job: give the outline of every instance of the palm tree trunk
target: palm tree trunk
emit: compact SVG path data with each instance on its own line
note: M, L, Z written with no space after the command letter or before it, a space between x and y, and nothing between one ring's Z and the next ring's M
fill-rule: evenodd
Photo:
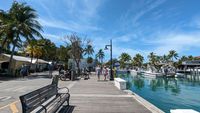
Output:
M32 67L33 55L33 51L31 49L31 58L30 69Z
M13 62L12 62L15 48L17 43L17 40L18 38L14 40L13 45L13 46L10 58L9 63L8 71L11 76L13 74L12 65Z
M38 69L38 58L37 56L36 65L36 72Z
M103 58L101 58L101 64L103 67Z
M5 45L7 41L7 38L5 38L2 43L2 45L0 49L0 54L1 54Z
M80 61L79 60L77 61L76 59L75 63L76 61L77 69L79 70L77 70L79 77L80 75L80 68L79 63ZM74 80L74 78L71 79ZM77 76L76 75L76 77L77 77Z

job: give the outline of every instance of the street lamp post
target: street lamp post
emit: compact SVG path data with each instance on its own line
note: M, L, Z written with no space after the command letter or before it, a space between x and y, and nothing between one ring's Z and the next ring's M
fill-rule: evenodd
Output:
M113 72L113 68L112 55L112 40L110 40L110 45L105 45L105 50L109 49L107 48L110 47L110 64L111 62L110 67L110 79L111 81L114 80Z

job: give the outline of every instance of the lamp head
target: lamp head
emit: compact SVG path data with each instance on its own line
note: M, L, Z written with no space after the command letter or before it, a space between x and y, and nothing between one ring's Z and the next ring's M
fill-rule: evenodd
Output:
M104 49L104 50L108 50L107 44Z

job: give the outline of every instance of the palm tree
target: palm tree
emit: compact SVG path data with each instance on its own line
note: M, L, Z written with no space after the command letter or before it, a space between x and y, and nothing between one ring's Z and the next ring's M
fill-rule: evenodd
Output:
M85 49L85 51L84 55L88 55L88 59L89 57L89 56L93 54L94 53L94 49L93 49L92 45L88 44Z
M177 59L178 57L178 53L174 50L170 50L168 55L169 59L171 59L173 63L174 58Z
M99 60L100 62L101 60L101 64L103 64L103 60L105 56L105 55L102 49L100 49L97 54L97 56Z
M2 23L1 29L3 29L3 31L7 31L6 34L7 37L6 40L8 39L8 35L10 35L10 40L12 40L12 46L13 44L12 51L10 59L9 68L9 72L11 72L11 68L13 56L14 54L15 48L18 42L21 42L23 38L29 42L31 40L36 38L33 36L37 36L42 38L42 35L38 32L41 31L42 31L41 25L39 23L36 19L37 18L36 11L29 6L24 3L19 3L15 1L12 5L9 11L3 14L7 15L5 16L7 17L1 16L1 18L0 18L3 24ZM2 19L3 18L5 19Z
M149 58L149 63L151 66L150 66L152 71L153 71L153 67L155 67L157 69L157 71L159 71L161 67L161 65L159 64L160 63L160 59L162 57L155 55L155 53L152 52L148 55L148 58ZM152 67L152 66L154 66Z
M142 66L144 58L142 55L138 54L136 54L133 58L133 65L138 66L140 68Z
M125 64L129 62L131 60L131 56L127 53L122 53L119 58L120 60L119 59L120 63L120 67L122 68L125 68Z
M167 63L169 60L169 56L167 55L163 55L162 58L163 63Z
M34 56L35 48L35 47L37 43L37 41L36 40L32 40L32 42L31 40L25 49L25 52L28 53L31 58L31 64L32 66L32 61Z
M0 53L2 53L2 49L3 50L5 45L7 46L12 43L13 38L14 36L15 30L13 28L14 24L13 26L14 22L13 24L13 19L11 18L11 14L5 11L1 10L0 13L0 36L2 40L1 41Z
M151 65L155 65L156 61L156 57L155 53L151 52L148 56L149 60L149 62Z
M30 41L25 50L26 54L27 52L31 58L31 64L32 66L33 57L37 59L36 62L36 70L38 66L38 60L43 54L44 56L45 50L42 45L42 42L39 40L33 40L31 41Z
M188 61L189 59L190 61L195 59L194 58L192 55L189 55L188 57Z

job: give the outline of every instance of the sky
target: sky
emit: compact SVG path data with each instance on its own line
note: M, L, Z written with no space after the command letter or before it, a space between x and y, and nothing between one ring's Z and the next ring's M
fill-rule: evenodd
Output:
M104 49L105 45L110 43L109 42L111 38L113 42L113 57L118 58L123 51L133 56L137 53L142 54L147 60L147 57L150 52L154 52L158 55L167 54L169 50L175 50L178 52L179 56L186 55L200 56L200 0L15 0L21 2L25 2L36 10L38 14L38 20L43 27L44 32L42 33L44 37L49 39L54 42L57 46L64 45L62 38L75 32L81 36L86 37L92 40L92 43L96 52L100 49ZM0 0L0 9L8 10L14 0ZM109 60L109 51L105 51L106 56L104 60Z

